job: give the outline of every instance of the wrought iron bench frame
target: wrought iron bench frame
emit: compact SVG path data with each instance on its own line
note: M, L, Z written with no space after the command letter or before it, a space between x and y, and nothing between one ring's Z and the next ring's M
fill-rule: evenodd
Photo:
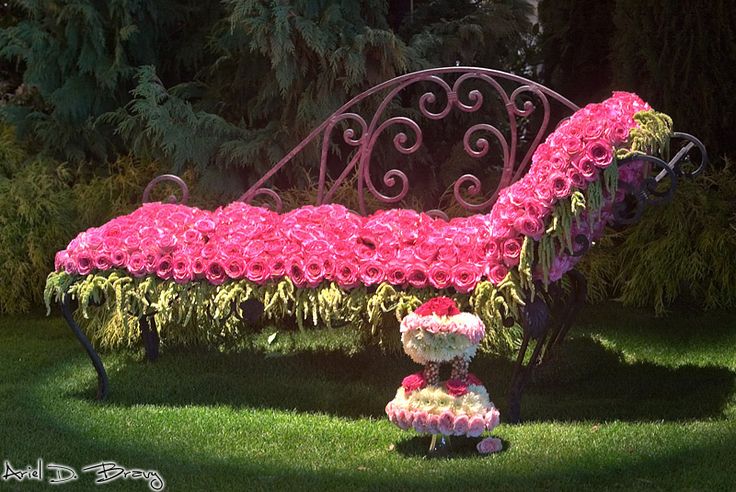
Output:
M382 204L395 204L405 198L409 190L409 177L399 169L390 169L382 175L383 186L398 189L392 194L379 190L371 175L371 164L377 140L388 128L398 125L404 128L393 135L393 146L400 154L411 155L418 151L423 141L422 127L412 118L405 116L387 116L388 107L404 91L414 86L426 91L418 97L419 115L431 121L442 120L455 109L467 113L476 113L485 106L484 92L466 87L471 82L485 84L487 90L494 91L506 115L507 134L496 124L480 123L470 126L463 135L464 150L469 156L479 159L487 155L491 147L488 135L501 147L503 162L501 177L494 191L480 201L466 198L483 196L480 179L475 174L465 174L456 179L452 186L454 200L465 210L475 213L488 213L501 190L519 179L528 169L534 150L546 135L552 116L551 104L558 105L571 114L581 108L557 92L524 77L496 70L476 67L443 67L402 75L373 87L350 100L337 110L252 185L238 200L248 203L259 197L269 198L276 211L281 210L283 203L277 192L265 185L311 143L319 145L320 156L316 205L331 203L336 190L355 174L360 213L365 215L367 194ZM573 288L566 291L554 283L544 295L538 295L522 308L523 337L508 390L507 422L520 421L522 394L536 368L549 362L566 337L579 310L586 298L586 283L583 275L574 270L567 274ZM623 226L637 222L647 206L667 202L672 198L680 177L692 177L702 172L708 161L705 147L698 139L686 133L676 132L672 138L685 144L668 162L653 156L637 156L636 160L646 160L657 173L646 180L638 189L628 187L626 205L614 208L616 224ZM98 376L97 400L104 400L108 393L109 381L101 358L73 317L73 301L67 293L59 303L63 316L91 359ZM347 126L342 133L343 143L354 149L337 178L328 182L328 161L334 131L338 125ZM159 336L152 313L141 318L141 336L147 361L155 361L159 354ZM152 189L161 182L170 181L179 185L182 194L181 204L188 199L188 187L178 176L164 174L152 180L144 190L143 202L149 202ZM382 96L377 109L366 119L354 110L361 102ZM245 323L260 317L259 305L250 301L248 306L241 306ZM575 254L582 255L591 245L583 235L574 238L578 249ZM683 165L691 161L693 149L699 151L700 159L686 171ZM447 219L447 214L434 208L428 214ZM532 116L540 118L537 130L530 128ZM519 145L523 140L527 143L525 152ZM239 316L238 309L233 309L231 315ZM543 112L540 116L534 112L540 107ZM176 202L176 197L170 196L167 201Z

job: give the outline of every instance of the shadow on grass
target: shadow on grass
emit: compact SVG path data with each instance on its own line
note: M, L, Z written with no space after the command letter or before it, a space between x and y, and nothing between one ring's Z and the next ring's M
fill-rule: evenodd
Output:
M431 440L431 436L416 436L408 438L402 440L396 444L396 451L402 455L408 457L413 457L442 460L443 459L483 459L485 455L478 453L476 446L484 438L450 437L450 444L447 450L446 454L439 454L435 456L428 454L428 450ZM512 445L505 440L502 440L503 446L501 453L506 452Z
M323 354L303 354L275 357L252 352L222 353L212 351L168 350L157 363L143 363L130 354L110 374L111 394L107 403L119 407L145 404L173 406L196 405L226 405L234 407L269 408L329 414L349 418L384 418L384 406L392 398L403 377L420 369L405 357L390 356L378 351L369 351L351 356L337 353ZM541 372L527 390L522 407L524 421L611 421L677 421L720 417L736 387L736 374L724 368L687 366L670 368L646 362L627 362L617 353L587 337L567 342L556 362ZM513 369L511 361L495 358L477 358L470 367L485 382L492 398L504 414L506 408L505 391ZM93 391L89 388L72 396L89 399Z

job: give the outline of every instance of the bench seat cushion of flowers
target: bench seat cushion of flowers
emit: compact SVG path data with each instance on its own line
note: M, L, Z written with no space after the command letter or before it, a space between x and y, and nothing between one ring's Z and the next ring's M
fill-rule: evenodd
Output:
M615 176L604 176L607 168L616 162L616 152L631 150L631 130L641 123L634 116L652 109L634 94L618 92L602 103L588 105L563 122L535 151L529 173L501 192L491 212L447 221L407 209L381 210L369 216L358 215L339 205L305 206L282 214L238 201L212 211L177 204L147 203L133 212L79 234L65 249L56 254L55 269L77 277L108 270L117 270L134 277L153 276L179 283L203 281L218 285L230 279L245 279L258 284L289 277L296 287L314 287L330 281L345 289L384 283L406 287L446 289L467 293L484 279L498 285L523 259L525 246L541 242L548 235L558 207L575 212L575 198L594 186L599 190L596 207L588 196L588 207L566 226L566 236L583 234L592 240L599 236L612 216L611 207L619 197L613 186L619 180L634 182L643 179L641 167L632 166L616 171ZM534 273L555 281L576 264L577 258L564 248L565 239L550 246L554 256L538 262L546 271Z

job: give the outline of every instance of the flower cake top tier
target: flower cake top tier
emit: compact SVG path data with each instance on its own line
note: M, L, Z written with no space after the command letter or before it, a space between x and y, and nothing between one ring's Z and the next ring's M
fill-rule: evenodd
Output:
M449 362L458 357L469 360L474 356L478 346L485 333L485 327L482 321L474 314L460 312L456 304L452 299L445 297L436 297L426 302L402 320L400 328L404 350L414 361L420 364L425 364L429 362Z

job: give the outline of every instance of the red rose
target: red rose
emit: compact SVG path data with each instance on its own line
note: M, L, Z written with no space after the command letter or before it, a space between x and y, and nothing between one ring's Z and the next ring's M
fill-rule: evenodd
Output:
M452 316L460 313L460 312L455 301L447 297L435 297L424 303L415 310L415 313L422 316L433 314L440 316Z
M463 395L467 393L467 385L458 379L449 379L445 384L446 389L448 393L453 396L458 397Z
M413 391L421 389L426 386L426 381L424 377L422 372L419 372L408 376L404 378L402 382L402 386L407 394Z

